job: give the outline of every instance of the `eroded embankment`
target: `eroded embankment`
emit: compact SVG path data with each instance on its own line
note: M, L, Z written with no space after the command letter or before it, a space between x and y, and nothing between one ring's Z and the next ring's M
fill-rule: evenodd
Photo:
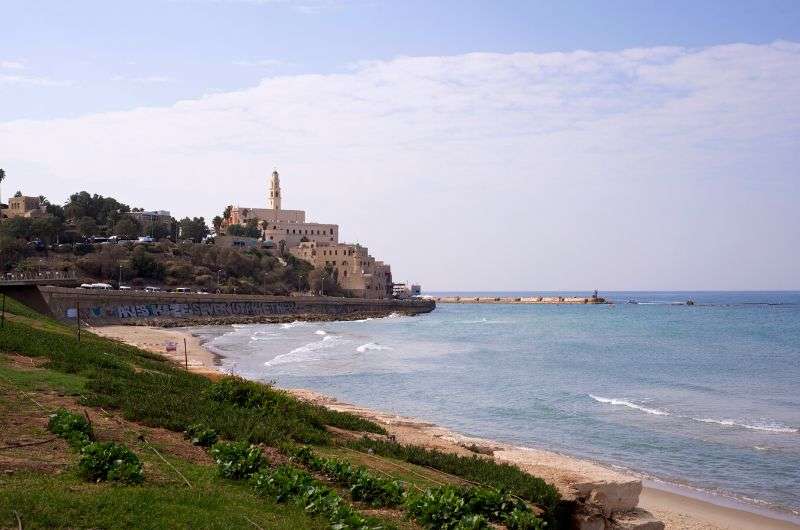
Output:
M90 291L53 287L44 287L40 290L54 317L64 321L74 320L77 315L81 321L94 325L127 324L133 325L182 326L202 324L219 324L281 322L296 320L345 320L386 316L393 313L412 315L430 312L435 308L435 302L428 300L377 300L328 297L237 295L215 294L184 294L108 291Z

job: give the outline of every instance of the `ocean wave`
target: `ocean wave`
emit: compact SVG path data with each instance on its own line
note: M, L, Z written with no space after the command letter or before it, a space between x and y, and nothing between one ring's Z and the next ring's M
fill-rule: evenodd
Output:
M360 323L367 322L374 320L374 318L370 317L363 319L354 320L351 322L356 322Z
M709 423L729 427L734 427L767 432L790 434L794 434L800 432L800 429L789 427L780 423L772 422L762 423L758 422L746 423L742 423L727 419L720 420L711 418L692 418L693 420L705 423Z
M281 328L284 329L289 329L306 324L306 322L302 321L293 321L293 322L281 324Z
M316 335L320 335L323 336L327 335L327 332L323 330L319 329L314 332Z
M370 342L357 347L356 351L360 353L364 353L370 350L380 351L385 350L392 350L392 347L385 346Z
M297 362L318 360L319 356L314 354L320 351L334 346L338 340L338 337L334 335L325 335L321 341L316 341L294 349L287 353L278 355L269 361L264 362L264 366L273 366Z
M589 397L598 402L613 405L620 405L647 413L648 414L664 416L669 415L671 413L658 409L645 407L643 406L626 400L614 398L606 398L589 394Z

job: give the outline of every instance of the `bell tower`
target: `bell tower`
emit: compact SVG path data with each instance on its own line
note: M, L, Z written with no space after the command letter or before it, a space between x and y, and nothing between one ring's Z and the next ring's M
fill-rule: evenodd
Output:
M275 170L274 170L271 177L270 188L268 200L268 208L275 210L281 210L281 193L280 186L279 173Z

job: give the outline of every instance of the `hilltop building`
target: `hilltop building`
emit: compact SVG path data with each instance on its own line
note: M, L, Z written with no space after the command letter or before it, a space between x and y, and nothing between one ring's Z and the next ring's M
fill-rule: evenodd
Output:
M315 268L332 267L337 274L339 286L353 296L365 298L387 298L392 296L392 283L390 266L369 256L367 248L357 244L339 243L339 228L337 224L306 222L306 212L302 210L282 210L282 195L279 172L273 171L270 180L267 198L267 208L255 208L230 205L230 216L222 221L223 230L232 224L245 225L255 223L262 235L263 241L272 243L277 247L313 264Z
M306 222L306 213L302 210L285 210L281 208L281 192L279 175L277 171L273 171L270 182L270 188L267 200L268 208L249 208L238 206L231 206L230 217L223 221L223 228L233 224L246 225L248 221L256 220L264 240L273 241L277 246L282 240L287 249L299 245L302 241L329 242L338 243L338 225L330 224Z
M3 210L3 215L9 218L20 217L32 218L41 217L46 216L46 211L39 197L21 196L16 196L9 199L8 208Z

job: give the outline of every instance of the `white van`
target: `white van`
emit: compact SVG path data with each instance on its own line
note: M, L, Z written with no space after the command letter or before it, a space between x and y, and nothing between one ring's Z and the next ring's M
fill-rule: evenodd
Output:
M93 283L95 284L91 284L91 289L98 290L113 290L113 288L110 284L104 283Z
M146 286L144 289L145 292L159 292L162 290L158 287L150 286Z

